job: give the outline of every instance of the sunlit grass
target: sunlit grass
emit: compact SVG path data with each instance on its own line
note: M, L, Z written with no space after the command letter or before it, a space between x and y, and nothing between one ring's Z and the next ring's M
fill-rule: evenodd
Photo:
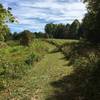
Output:
M56 80L57 80L65 75L69 75L72 71L72 67L67 67L66 64L68 63L64 58L63 60L64 56L63 54L59 52L55 53L51 52L57 47L55 46L50 44L40 39L35 39L32 44L28 47L20 46L22 45L11 45L9 42L10 46L9 44L6 48L1 48L0 51L0 55L4 57L3 60L4 58L3 62L8 64L8 66L6 69L7 72L8 78L5 74L5 77L2 77L0 78L1 82L1 86L3 83L4 87L1 87L0 98L1 100L4 99L4 100L9 99L28 100L34 99L36 96L41 100L45 100L45 97L46 99L48 95L52 94L52 93L54 89L51 85L50 87L50 83ZM66 41L65 39L62 43L61 40L52 40L55 41L60 41L57 43L61 44L65 42ZM11 76L12 75L17 75L21 77L22 78L17 78L13 76L13 78L10 78ZM37 64L36 61L39 61ZM10 75L9 76L10 72L12 74ZM14 66L16 65L17 67ZM1 57L0 59L2 59ZM33 60L33 64L32 62ZM8 71L9 73L8 75ZM39 60L40 59L42 60ZM10 66L11 65L13 66ZM14 68L16 69L13 69Z

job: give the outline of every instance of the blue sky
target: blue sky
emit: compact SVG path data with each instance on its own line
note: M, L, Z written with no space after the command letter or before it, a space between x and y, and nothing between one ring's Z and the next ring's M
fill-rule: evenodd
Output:
M12 8L12 12L13 14L19 22L20 23L9 24L9 26L12 32L16 31L19 32L27 29L31 31L43 31L44 29L45 24L53 22L51 23L62 23L66 24L68 23L72 23L73 20L78 19L80 22L84 16L85 12L86 14L86 9L84 4L78 0L0 0L0 4L1 2L7 9L7 7L11 7Z

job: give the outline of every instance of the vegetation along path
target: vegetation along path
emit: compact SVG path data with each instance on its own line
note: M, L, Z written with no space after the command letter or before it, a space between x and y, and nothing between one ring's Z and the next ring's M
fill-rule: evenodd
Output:
M58 80L66 75L68 75L72 72L72 68L71 66L67 66L67 62L68 63L64 58L64 55L60 52L55 52L55 49L56 47L52 45L48 43L48 45L50 45L50 49L49 51L41 61L34 65L34 66L27 76L24 77L21 81L16 84L16 88L14 88L14 90L12 94L11 94L13 99L11 100L47 100L48 96L52 95L54 90L57 88L53 89L55 88L51 86L51 83Z
M33 70L33 75L32 80L36 75L36 80L37 78L36 82L38 80L37 86L38 90L36 91L38 91L37 95L39 98L39 100L45 99L45 95L46 96L50 95L54 89L50 86L50 82L51 83L54 81L59 80L59 79L67 74L70 74L71 70L72 70L71 67L66 66L68 62L64 59L64 55L60 52L53 52L53 50L51 50L51 52L45 56L45 58L38 63ZM34 74L35 72L35 75Z

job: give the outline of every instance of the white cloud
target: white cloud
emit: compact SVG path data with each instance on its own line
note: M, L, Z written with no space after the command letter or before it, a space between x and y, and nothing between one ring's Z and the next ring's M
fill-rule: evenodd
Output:
M10 25L10 26L12 29L17 27L18 32L19 31L20 31L22 27L22 29L27 28L31 30L33 29L33 31L35 30L39 31L43 30L45 24L50 22L61 23L70 23L75 19L77 19L81 21L83 17L86 12L85 5L81 2L79 1L81 0L0 0L0 2L4 4L4 6L9 7L9 6L13 8L12 12L16 17L19 21L19 25ZM18 29L19 26L19 30Z

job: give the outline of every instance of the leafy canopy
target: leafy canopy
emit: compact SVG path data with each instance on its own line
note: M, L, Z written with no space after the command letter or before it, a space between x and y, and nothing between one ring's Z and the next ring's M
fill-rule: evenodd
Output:
M10 29L8 27L7 23L10 22L14 22L15 20L14 16L11 14L11 8L5 9L1 3L0 6L0 40L3 41L5 40L5 36L10 33Z

